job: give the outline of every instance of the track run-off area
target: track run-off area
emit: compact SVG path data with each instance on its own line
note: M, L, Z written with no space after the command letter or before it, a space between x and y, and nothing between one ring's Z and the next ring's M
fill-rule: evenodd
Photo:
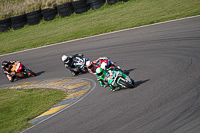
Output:
M28 133L82 133L149 133L199 133L200 129L200 37L200 16L192 17L145 26L129 29L66 42L14 53L0 56L0 60L19 60L26 66L35 72L37 76L20 80L10 83L2 72L0 72L0 86L14 86L28 82L40 81L52 79L71 79L80 80L89 79L94 87L91 91L72 106L64 108L60 112L49 118L31 127L23 132ZM102 88L97 81L95 76L89 73L80 75L73 77L69 71L64 66L61 57L63 54L72 55L76 53L82 53L87 58L94 60L101 56L107 56L125 71L128 72L130 77L135 80L135 88L131 89L125 89L113 92L108 88Z

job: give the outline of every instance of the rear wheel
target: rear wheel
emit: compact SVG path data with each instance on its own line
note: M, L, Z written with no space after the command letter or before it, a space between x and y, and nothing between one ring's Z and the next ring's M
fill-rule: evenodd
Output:
M88 72L87 68L85 67L84 66L81 70L83 74L84 73Z
M120 79L119 81L119 85L120 84L126 88L133 88L134 86L134 85L130 83Z

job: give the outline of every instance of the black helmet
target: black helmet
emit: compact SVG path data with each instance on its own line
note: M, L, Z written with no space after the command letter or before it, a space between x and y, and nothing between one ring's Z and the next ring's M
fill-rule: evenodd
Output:
M6 61L2 61L2 65L3 67L7 67L8 66L8 62Z

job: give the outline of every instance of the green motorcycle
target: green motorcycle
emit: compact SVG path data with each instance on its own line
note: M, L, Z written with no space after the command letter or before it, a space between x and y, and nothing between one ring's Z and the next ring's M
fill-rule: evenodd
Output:
M108 70L106 75L106 80L108 84L110 87L111 89L111 86L115 88L133 88L134 86L134 80L132 80L129 76L125 74L120 70Z

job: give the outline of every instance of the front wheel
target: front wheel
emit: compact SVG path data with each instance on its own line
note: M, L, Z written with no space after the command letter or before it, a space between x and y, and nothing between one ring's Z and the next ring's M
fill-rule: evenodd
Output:
M28 76L30 76L35 77L36 75L34 72L28 69L26 69L26 72Z
M123 80L119 80L119 84L120 84L126 88L134 88L134 85L130 83Z
M78 72L71 71L71 74L74 76L78 75Z
M134 86L135 84L135 82L132 78L131 81Z

